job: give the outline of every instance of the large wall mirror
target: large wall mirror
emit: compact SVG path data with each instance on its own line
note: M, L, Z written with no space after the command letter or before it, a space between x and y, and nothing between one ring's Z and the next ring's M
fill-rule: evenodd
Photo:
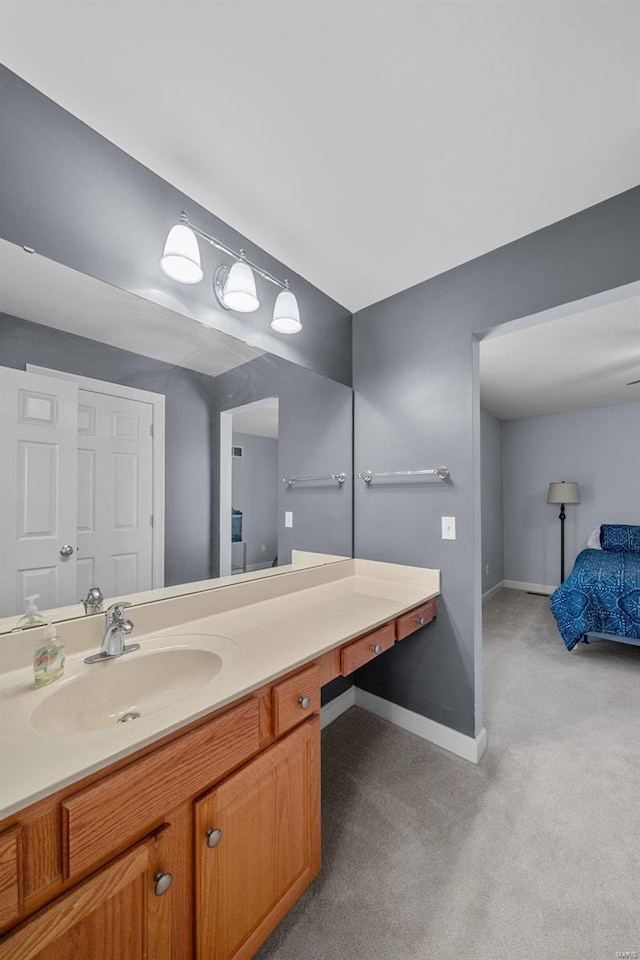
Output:
M0 633L12 629L25 607L25 597L39 594L38 607L56 620L84 615L83 598L98 585L107 604L116 597L144 601L214 586L223 578L273 576L301 565L329 562L352 556L352 389L135 295L128 293L4 241L0 241L3 280L0 293Z

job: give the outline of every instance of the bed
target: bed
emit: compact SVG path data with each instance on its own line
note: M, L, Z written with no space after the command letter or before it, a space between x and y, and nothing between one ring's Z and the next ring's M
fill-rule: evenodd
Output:
M640 646L640 526L602 525L600 532L601 549L584 549L578 555L570 575L551 597L551 609L566 647L570 651L581 641L588 643L599 639L610 640Z

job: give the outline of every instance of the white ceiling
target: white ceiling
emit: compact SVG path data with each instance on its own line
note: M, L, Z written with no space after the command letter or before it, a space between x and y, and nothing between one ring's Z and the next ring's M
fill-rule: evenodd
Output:
M20 247L0 239L0 311L21 318L85 337L138 354L213 376L217 376L263 354L261 350L145 299L126 292L36 254L28 254Z
M240 433L274 439L278 439L279 405L278 398L267 398L267 399L248 405L247 408L233 413L232 424L233 434Z
M634 296L500 336L487 338L480 343L481 404L501 420L507 420L636 401L640 401L640 383L630 386L626 383L640 378L640 296ZM640 421L637 435L640 443Z
M358 309L636 185L640 139L638 113L638 6L627 0L565 0L551 4L536 0L443 0L207 0L108 0L1 0L1 58L7 66L350 309Z

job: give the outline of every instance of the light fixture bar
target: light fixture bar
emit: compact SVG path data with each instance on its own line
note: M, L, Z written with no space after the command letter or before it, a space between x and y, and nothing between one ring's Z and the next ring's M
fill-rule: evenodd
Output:
M186 212L182 211L180 217L180 222L186 225L199 237L220 251L238 261L241 261L247 264L258 274L283 290L289 290L289 281L281 281L268 271L248 259L242 250L237 252L193 223Z

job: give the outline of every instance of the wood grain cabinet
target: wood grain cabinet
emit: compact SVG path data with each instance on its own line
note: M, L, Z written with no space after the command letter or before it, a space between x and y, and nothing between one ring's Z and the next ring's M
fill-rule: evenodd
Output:
M0 960L249 960L320 870L320 691L323 683L352 672L437 615L435 601L430 601L358 638L328 651L312 662L149 746L5 819L0 825L0 956Z
M149 901L157 895L154 891L161 878L155 879L153 849L156 839L135 847L54 901L9 934L0 945L0 956L5 960L115 960L171 960L170 920L168 910L164 920L157 909L151 909Z
M197 960L248 960L309 884L320 868L319 717L306 722L208 794L195 805L196 871L195 901Z

